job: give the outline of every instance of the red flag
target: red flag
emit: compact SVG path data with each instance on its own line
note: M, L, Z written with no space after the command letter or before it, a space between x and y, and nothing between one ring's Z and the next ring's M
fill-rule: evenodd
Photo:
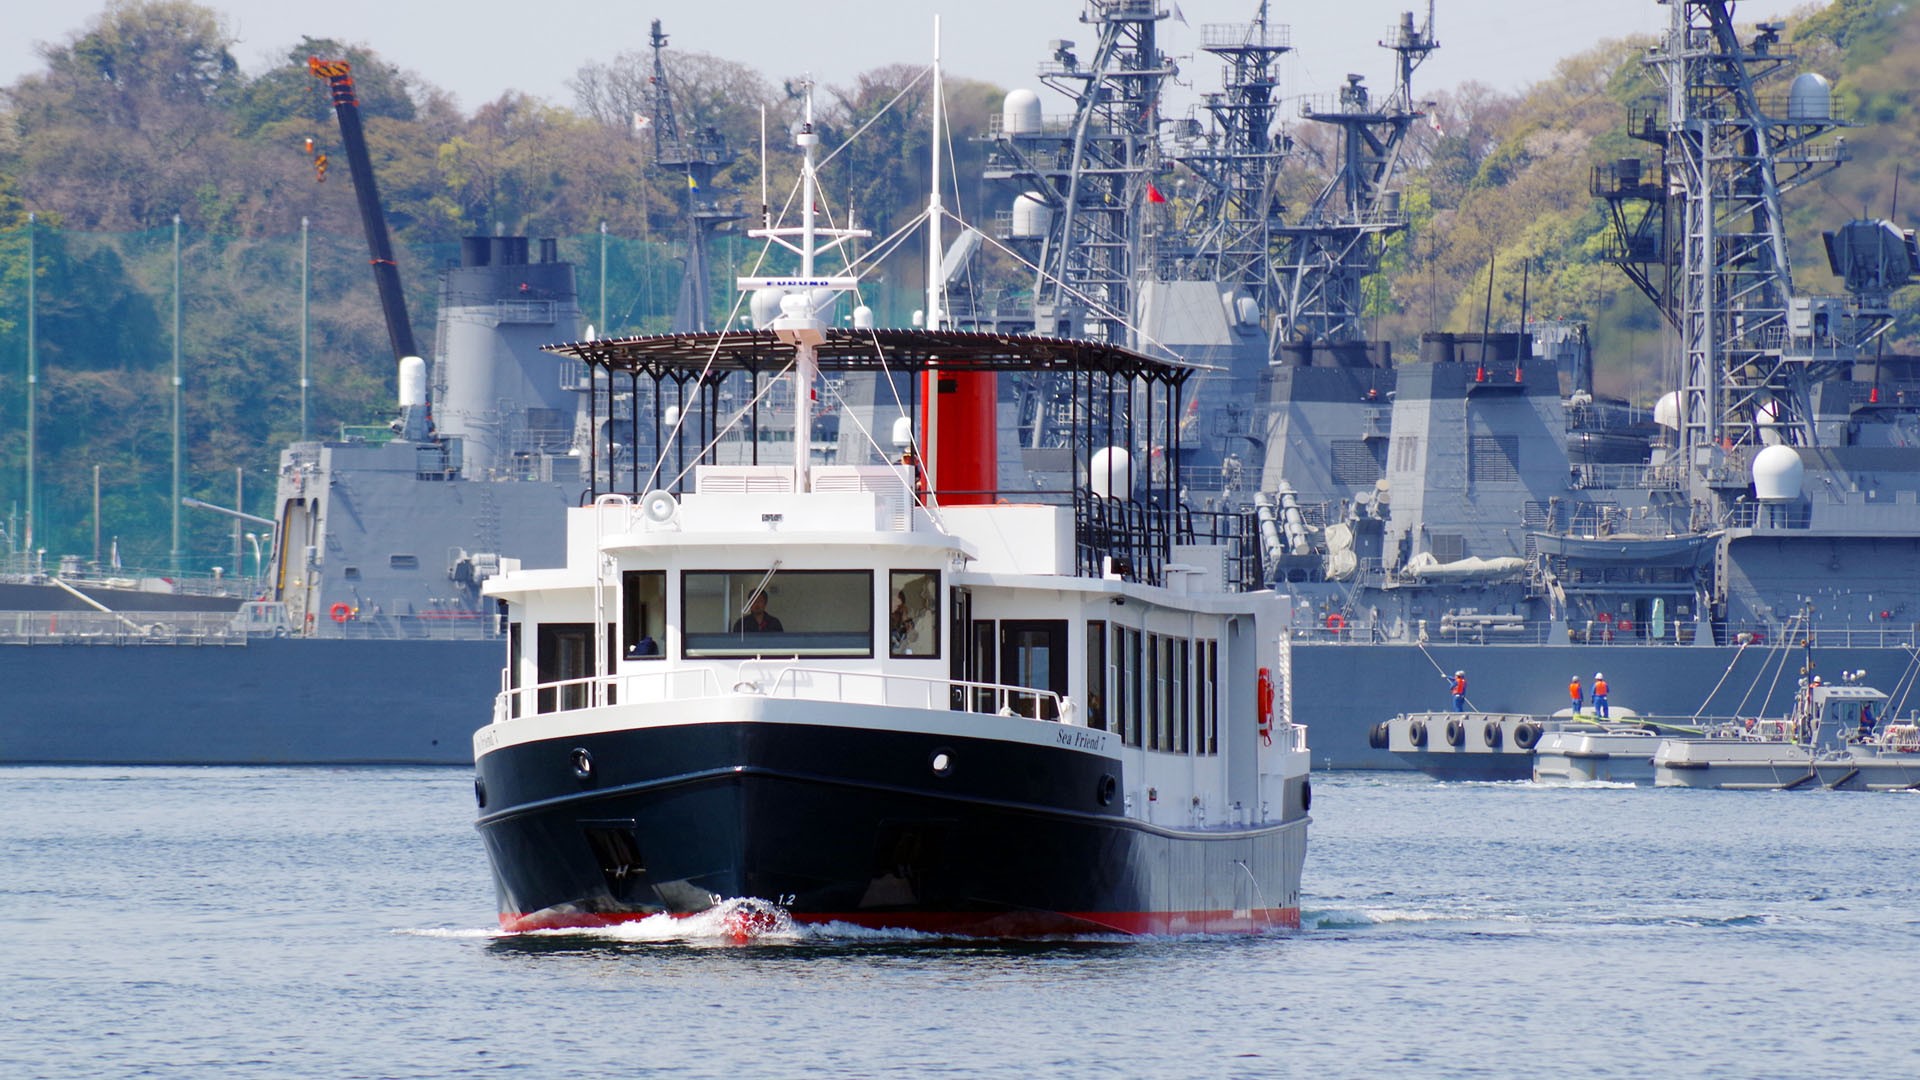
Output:
M1153 184L1149 183L1146 194L1149 203L1156 204L1163 204L1167 202L1166 198Z

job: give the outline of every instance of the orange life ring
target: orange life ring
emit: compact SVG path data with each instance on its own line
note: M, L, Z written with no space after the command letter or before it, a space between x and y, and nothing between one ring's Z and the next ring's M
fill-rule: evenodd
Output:
M330 608L330 618L337 623L344 623L352 617L353 611L350 605L344 602L336 602Z
M1618 630L1623 633L1631 632L1634 628L1634 624L1630 620L1622 618L1615 625Z
M1270 745L1271 741L1274 695L1274 688L1269 668L1261 667L1258 672L1257 691L1256 697L1258 724L1257 730L1263 741Z
M1344 617L1340 614L1336 612L1328 614L1325 620L1325 626L1331 631L1337 633L1343 631L1346 624Z

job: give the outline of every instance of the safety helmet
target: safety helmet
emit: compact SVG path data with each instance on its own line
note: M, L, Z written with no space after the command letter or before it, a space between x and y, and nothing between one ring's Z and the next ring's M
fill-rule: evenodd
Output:
M1596 680L1600 680L1604 678L1603 674L1599 672L1596 672L1594 677Z
M1465 674L1464 670L1458 670L1454 673L1456 677L1463 677Z

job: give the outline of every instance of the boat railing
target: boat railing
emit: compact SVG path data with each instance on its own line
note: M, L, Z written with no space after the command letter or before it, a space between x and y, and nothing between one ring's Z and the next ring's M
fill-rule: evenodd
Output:
M504 668L493 711L496 723L523 716L609 705L719 697L729 693L764 697L997 714L1073 724L1083 722L1078 706L1060 694L1030 687L888 673L839 670L748 661L730 673L707 666L662 668L658 670L569 679L510 688Z
M1075 722L1078 710L1065 698L1050 691L1012 685L884 673L797 667L781 668L767 683L744 679L733 687L735 692L763 694L767 696L932 709L942 709Z
M0 613L0 645L91 645L116 646L211 645L244 645L259 632L250 630L244 620L229 612L169 612L13 611Z
M1276 737L1275 742L1282 750L1299 753L1304 753L1309 750L1307 725L1298 723L1276 724L1275 733Z

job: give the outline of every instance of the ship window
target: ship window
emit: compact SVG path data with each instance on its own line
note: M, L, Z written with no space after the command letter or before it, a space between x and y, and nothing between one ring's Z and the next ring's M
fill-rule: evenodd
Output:
M683 576L682 622L684 655L690 658L768 655L866 657L873 656L874 600L872 571L745 571L690 571Z
M1217 677L1218 645L1216 640L1210 639L1202 642L1200 671L1197 676L1200 681L1202 723L1201 752L1215 755L1218 751L1218 726L1219 706Z
M521 686L522 638L522 623L515 621L508 624L507 688L512 692L509 699L509 717L518 718L521 714L521 695L517 692Z
M1162 729L1164 664L1162 660L1161 639L1159 635L1150 633L1144 636L1146 640L1145 697L1144 724L1146 731L1146 748L1150 750L1162 749Z
M939 615L939 572L935 570L895 570L890 573L888 598L889 614L889 656L896 658L938 658L942 652Z
M355 581L361 580L361 573L358 567L352 566L343 567L342 575L344 580Z
M390 570L418 570L419 562L417 555L407 554L391 554L389 560Z
M1107 622L1097 620L1088 622L1086 669L1087 676L1085 713L1087 726L1095 730L1106 730L1107 724L1105 706L1109 699L1107 684Z
M1114 660L1116 729L1121 733L1123 745L1138 747L1142 744L1141 708L1142 664L1142 635L1138 629L1115 627L1115 655Z
M661 659L665 654L666 575L663 571L625 571L622 575L622 618L621 655L630 660Z
M1173 729L1171 750L1184 753L1189 749L1191 728L1190 683L1188 675L1190 669L1191 641L1182 637L1173 643L1173 659L1171 667L1171 687L1173 702L1170 717Z

